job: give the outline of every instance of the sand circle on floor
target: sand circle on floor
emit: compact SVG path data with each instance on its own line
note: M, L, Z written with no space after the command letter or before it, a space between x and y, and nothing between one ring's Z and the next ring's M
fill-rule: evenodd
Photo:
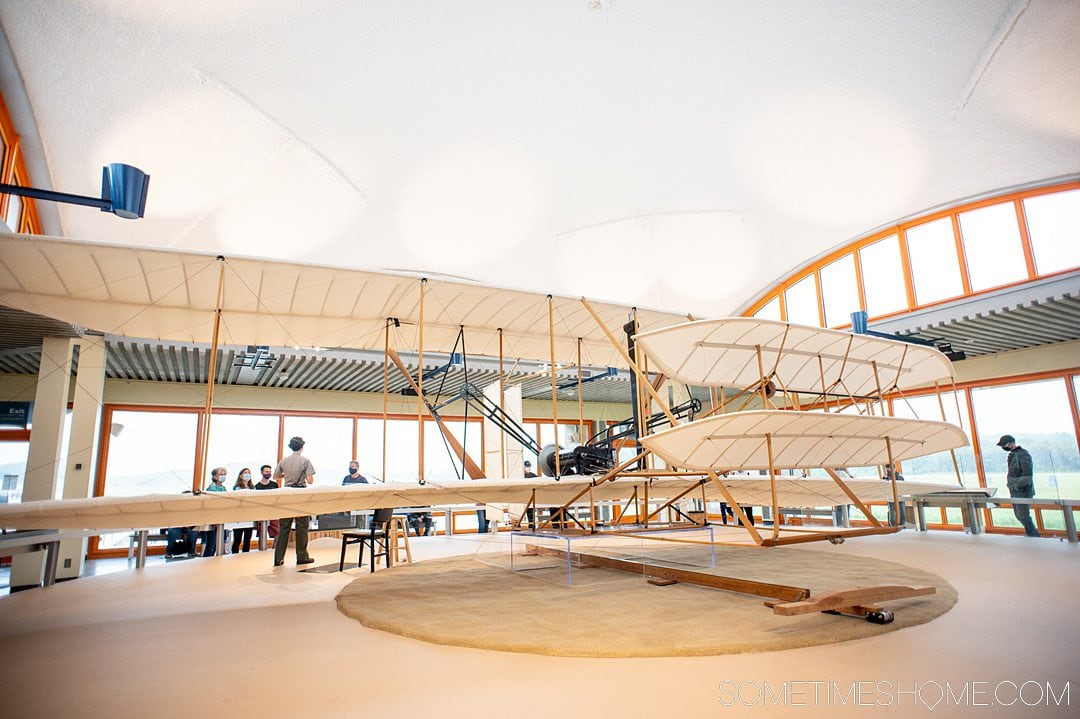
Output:
M565 560L515 555L512 569L509 552L435 559L369 573L366 568L336 596L338 609L366 626L433 643L494 650L562 656L605 657L692 656L771 651L828 644L875 636L928 622L948 611L957 601L957 591L942 577L907 565L834 551L785 547L771 549L716 547L714 569L708 548L591 548L589 552L657 562L720 575L809 588L813 594L872 585L935 586L936 594L881 603L896 616L892 624L873 624L857 618L819 613L781 617L765 607L761 597L684 583L655 587L642 576L605 568L572 568L572 586L568 586Z

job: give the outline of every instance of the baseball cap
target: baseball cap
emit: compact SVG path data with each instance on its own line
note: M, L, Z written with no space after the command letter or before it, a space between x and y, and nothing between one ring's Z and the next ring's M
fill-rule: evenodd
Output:
M1011 435L1006 434L1001 436L997 443L997 446L1002 447L1006 445L1011 443L1015 443L1015 438Z

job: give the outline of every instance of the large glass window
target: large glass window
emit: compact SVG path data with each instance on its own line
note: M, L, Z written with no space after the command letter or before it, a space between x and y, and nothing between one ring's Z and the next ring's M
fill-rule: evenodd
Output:
M1026 279L1027 272L1014 204L1009 202L989 206L958 214L958 216L972 290L977 291Z
M969 427L966 394L961 392L957 395L951 392L942 392L940 403L937 395L925 395L895 399L892 403L893 416L938 421L942 421L942 407L945 413L944 421L962 427L969 438L969 445L955 450L956 462L955 468L951 452L942 452L937 454L904 461L901 466L905 479L946 484L955 487L957 483L956 471L958 467L964 486L979 487L979 482L973 449L970 443L971 432Z
M860 306L855 268L854 255L849 254L822 268L820 272L823 304L826 328L850 324L850 313L861 310Z
M864 247L859 250L866 309L871 318L907 309L907 300L898 237L894 235Z
M134 496L157 493L179 493L192 488L197 427L197 414L192 412L132 411L118 410L112 412L104 491L105 496Z
M29 446L29 441L0 441L0 503L19 503L21 499Z
M947 217L910 228L906 233L917 304L925 304L962 295L963 289L950 217Z
M383 480L382 458L383 454L382 439L383 427L382 419L360 418L357 421L357 454L356 459L360 468L359 472L370 481Z
M71 428L72 418L73 414L71 409L67 409L65 413L64 427L62 431L61 447L60 452L60 460L57 467L54 499L62 499L66 480L67 461L70 450Z
M1080 266L1080 190L1063 192L1027 198L1023 201L1037 273L1044 274Z
M241 469L246 468L251 470L253 482L258 480L260 466L264 464L276 465L278 458L278 441L279 417L274 415L229 414L214 414L211 421L209 446L207 460L208 472L219 465L228 469L227 489L232 490ZM210 483L208 476L203 479L203 486Z
M110 434L103 495L120 497L150 494L177 494L191 490L198 419L195 412L136 411L118 410L111 413ZM102 534L98 545L99 549L127 548L130 533Z
M972 390L975 419L979 434L985 476L988 486L1000 487L999 495L1008 496L1006 485L1007 454L995 445L1001 435L1009 434L1032 455L1036 496L1071 497L1080 495L1080 459L1064 379L1053 379L1037 382L978 388ZM1012 517L1011 511L994 512L995 523L1011 526L1019 526Z
M787 311L787 321L796 324L812 326L816 327L821 325L818 314L818 295L815 275L812 273L787 289L785 293L785 300Z
M580 435L580 426L575 422L571 424L560 419L559 428L559 441L560 447L567 448L575 444L580 444L582 441ZM539 427L538 441L541 447L543 447L554 442L553 424L550 422L540 422Z
M19 232L21 228L21 222L23 206L22 197L15 195L9 196L5 221L12 232Z
M754 317L761 319L781 321L780 302L778 294L755 312Z
M284 420L284 434L285 446L282 450L287 457L291 452L287 442L294 436L300 436L306 441L302 454L310 460L315 470L316 483L322 485L340 484L341 480L348 471L348 466L352 457L353 435L353 419L345 417L302 416L286 416Z
M616 463L621 464L635 457L638 453L635 444L631 444L619 446L617 450Z
M418 431L415 419L387 419L386 473L383 477L382 444L383 422L380 418L359 418L357 429L357 459L360 466L360 472L371 481L408 482L415 483L418 479ZM425 441L425 452L433 451ZM441 439L438 447L441 452Z
M425 438L424 471L426 480L441 481L463 478L469 479L468 473L464 472L462 459L444 438L436 422L427 419L424 424ZM464 448L469 457L479 466L482 461L483 444L482 439L482 422L444 421L451 434Z

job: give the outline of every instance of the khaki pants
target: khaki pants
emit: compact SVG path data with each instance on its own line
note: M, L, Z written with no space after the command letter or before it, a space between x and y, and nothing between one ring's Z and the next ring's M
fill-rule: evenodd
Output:
M293 523L296 523L296 557L298 561L307 559L308 532L310 516L283 518L279 520L279 532L274 543L275 564L283 561L287 550Z

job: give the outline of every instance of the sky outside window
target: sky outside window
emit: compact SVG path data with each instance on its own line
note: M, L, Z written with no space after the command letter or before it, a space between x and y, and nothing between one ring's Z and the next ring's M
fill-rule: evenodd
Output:
M854 259L854 254L849 254L822 268L820 272L826 327L834 327L851 323L850 314L860 310Z
M907 300L898 237L894 235L859 249L864 291L869 317L876 317L907 309Z
M426 480L441 481L461 478L470 479L467 472L463 472L462 459L445 440L435 421L425 421L424 426L425 453L424 458L424 471ZM444 421L452 435L464 448L469 457L479 466L482 461L482 422Z
M1001 435L1008 434L1014 436L1018 444L1030 452L1033 458L1036 495L1072 497L1080 490L1080 460L1064 379L1054 379L1035 382L972 389L974 415L979 435L987 484L1005 489L1006 453L995 445ZM1059 487L1051 486L1050 475L1057 475Z
M1028 198L1023 200L1037 273L1046 274L1080 266L1080 189Z
M820 324L818 313L816 276L812 273L786 290L785 297L787 312L787 321L794 324L806 325L819 328Z
M958 216L972 290L977 291L1026 279L1027 272L1014 204L1009 202L960 213Z
M962 295L963 289L950 218L946 217L935 221L910 228L906 232L916 298L916 302L921 305Z
M777 321L781 320L779 295L777 295L759 309L754 315L754 317L765 320L773 320Z
M962 428L969 439L969 445L955 450L958 466L965 486L979 487L978 475L970 435L966 398L964 393L942 392L940 403L937 394L897 398L892 401L892 416L935 421L944 421ZM916 479L920 481L937 482L955 486L957 481L951 454L947 451L906 461L902 465L902 472L907 479ZM944 407L944 420L941 415Z
M285 447L282 449L286 457L293 452L288 447L289 440L294 436L301 436L305 441L303 455L309 459L314 467L317 483L323 485L339 484L343 476L348 473L348 466L352 457L353 423L351 418L333 417L286 416L284 430Z
M105 496L121 497L160 493L180 493L191 488L194 462L193 451L196 444L197 415L193 412L168 412L114 411L112 415L106 470Z
M209 471L218 466L224 466L228 471L225 487L231 491L242 468L251 469L253 483L258 480L261 465L268 464L275 467L278 460L278 439L279 417L272 415L226 414L214 414L210 426L209 448L207 458L208 477L203 478L203 485L210 484Z

